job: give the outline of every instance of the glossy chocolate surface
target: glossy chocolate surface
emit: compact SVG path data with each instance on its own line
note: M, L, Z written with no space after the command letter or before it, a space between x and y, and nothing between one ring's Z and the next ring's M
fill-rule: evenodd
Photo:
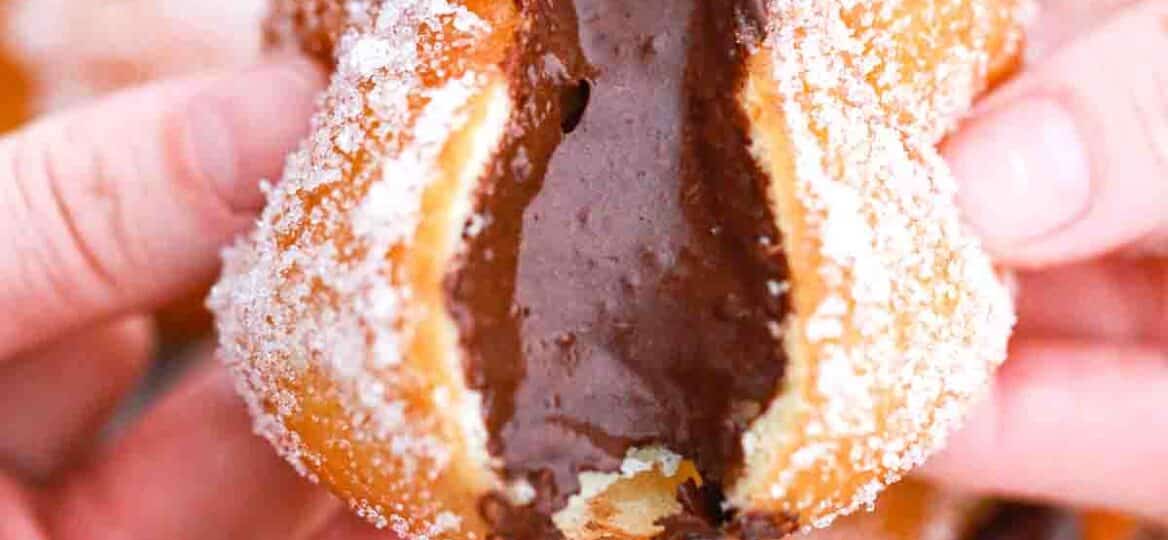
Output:
M529 480L538 494L530 510L545 516L559 509L578 488L577 475L584 471L616 471L629 448L659 444L695 461L706 480L714 485L731 479L741 458L740 435L776 393L785 362L778 331L788 306L783 292L786 268L773 218L763 196L765 179L749 155L746 120L735 99L742 82L742 57L753 11L747 3L716 0L585 0L548 2L521 1L531 32L510 60L517 109L511 133L479 195L484 226L472 237L460 270L451 276L452 309L464 335L471 383L485 394L491 453L502 459L508 478ZM493 502L489 511L512 529L504 535L520 538L546 534Z

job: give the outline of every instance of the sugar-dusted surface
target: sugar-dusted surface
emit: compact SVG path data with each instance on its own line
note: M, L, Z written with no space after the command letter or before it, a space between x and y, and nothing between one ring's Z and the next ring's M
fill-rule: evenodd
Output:
M765 46L753 59L753 73L745 98L755 118L756 152L772 172L771 198L777 203L792 271L797 316L788 327L788 344L794 351L783 395L748 433L746 477L735 488L735 503L796 514L806 526L826 526L837 516L871 505L880 490L917 465L941 445L1002 360L1013 319L1011 299L976 241L961 224L954 199L955 183L934 147L986 85L997 55L1012 55L1018 45L1017 4L1010 0L858 1L773 0L769 5L774 23Z
M947 491L910 478L889 488L880 498L872 512L855 514L841 519L828 529L815 531L804 537L808 540L957 540L968 539L971 528L980 517L988 502L971 495Z
M466 391L454 331L437 290L468 215L472 178L495 144L507 115L505 94L495 82L497 24L504 9L443 0L346 1L348 28L337 39L337 67L309 139L288 160L282 181L267 189L268 203L255 232L225 253L226 271L209 300L218 320L222 359L237 373L240 391L254 415L256 428L305 476L329 484L370 521L408 538L474 537L482 525L469 522L478 493L491 487L477 395Z
M906 132L921 134L926 144L932 144L949 131L969 108L972 98L1015 66L1022 40L1022 22L1030 16L1030 0L844 0L827 4L840 4L842 26L832 32L848 32L851 38L832 42L837 56L857 82L864 82L874 93L862 107L874 112L877 105L891 126Z
M323 60L332 61L336 41L346 27L346 8L343 2L335 0L270 0L271 15L266 26L266 41L273 45L284 45L295 44L308 53L318 56Z
M469 202L475 172L492 149L509 111L497 70L515 25L512 3L487 0L308 0L299 20L273 25L273 33L316 33L321 48L337 44L336 72L309 141L289 159L284 179L273 189L256 232L226 253L227 274L210 299L219 319L223 358L236 371L260 432L300 471L333 487L365 517L408 538L471 537L484 533L474 504L482 491L501 488L490 471L477 395L467 391L439 284L465 225L474 225ZM1018 47L1015 16L1020 0L771 0L769 38L752 60L752 79L744 97L754 121L756 151L775 179L771 187L792 269L796 316L786 327L793 360L783 395L747 434L748 467L730 494L739 507L794 514L810 526L871 503L877 492L937 448L1001 360L1012 317L1006 292L974 240L962 229L952 200L954 185L933 146ZM343 4L347 30L336 27L337 7Z

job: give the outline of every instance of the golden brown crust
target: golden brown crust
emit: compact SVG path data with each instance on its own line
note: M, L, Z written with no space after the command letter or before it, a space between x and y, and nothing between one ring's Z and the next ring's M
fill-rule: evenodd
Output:
M271 4L271 13L265 26L265 41L271 46L282 46L288 44L294 44L304 51L326 62L332 62L335 45L346 25L344 7L342 3L334 0L273 0Z
M1029 17L1030 3L1024 0L882 0L858 2L840 11L841 28L847 28L857 52L845 55L847 63L874 93L872 106L878 102L889 124L906 132L921 134L931 145L951 129L968 110L973 97L1011 72L1019 61L1023 22Z
M756 155L771 179L770 194L786 244L794 308L786 333L790 359L782 393L746 436L747 465L730 498L740 507L796 514L804 525L825 526L837 516L872 503L879 491L938 448L972 399L977 397L1002 358L1013 319L1010 297L972 236L961 226L953 195L956 187L934 146L984 85L991 54L978 46L992 41L985 36L1005 31L989 25L950 43L952 50L932 50L914 42L943 32L898 23L895 17L930 20L918 13L897 10L898 2L864 3L873 13L891 13L889 20L859 16L835 3L777 0L771 3L773 26L765 46L753 55L743 99L752 121ZM917 72L889 76L882 62L922 55L918 65L945 65L946 78L921 81ZM996 9L1012 13L1018 6L961 0L926 2L935 12L970 13ZM892 90L882 79L911 76L919 78ZM935 19L946 28L970 22ZM925 112L896 116L890 111Z
M502 132L510 104L497 65L514 22L508 3L419 1L369 11L340 40L337 71L325 99L327 107L314 121L315 133L291 159L282 184L273 189L258 232L227 254L225 275L209 302L217 312L224 360L236 371L258 428L300 472L326 483L372 522L410 538L483 538L486 532L474 505L481 494L499 487L489 468L477 397L465 388L454 327L444 307L440 284L469 214L471 193L478 171Z
M954 493L914 480L906 480L886 489L871 512L861 512L842 518L830 528L813 532L803 538L809 540L962 540L974 524L985 504L975 497Z
M0 0L0 81L5 81L0 91L0 134L16 127L27 119L29 112L31 85L25 66L21 65L17 60L12 49L14 44L9 42L11 34L11 6L9 0Z
M280 2L276 12L295 19L274 27L309 32L307 46L317 51L336 43L337 70L310 139L291 159L283 181L271 191L258 231L227 253L227 268L210 301L218 315L223 359L234 368L261 432L302 472L327 484L373 522L411 538L481 538L487 532L474 504L485 491L505 491L487 452L479 398L464 382L455 328L446 312L441 281L471 217L469 199L486 160L501 138L511 105L499 63L522 25L512 3L487 0L388 0L359 3L342 32L329 17L304 18L325 4ZM952 183L933 146L1018 47L1017 0L881 0L868 3L773 0L767 41L750 58L750 78L740 97L753 122L754 152L772 180L770 190L791 267L794 314L786 326L791 363L780 396L745 436L746 468L729 489L730 501L741 509L797 516L802 525L825 525L836 516L870 504L878 492L935 449L1001 360L1012 317L1009 300L987 259L958 222ZM556 516L571 538L651 536L656 517L676 510L670 498L682 475L641 471L628 477L614 476L578 504L584 514ZM646 510L634 517L609 510L632 493Z
M1138 520L1126 515L1104 511L1084 511L1080 516L1083 540L1129 540L1135 538L1139 527Z
M1131 515L1105 510L1085 510L1080 513L1079 520L1083 540L1161 540L1168 539L1168 529L1162 525L1158 526Z

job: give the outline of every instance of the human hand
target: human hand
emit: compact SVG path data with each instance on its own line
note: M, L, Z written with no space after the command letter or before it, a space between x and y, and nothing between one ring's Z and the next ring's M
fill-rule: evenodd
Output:
M39 124L0 142L0 207L10 215L0 233L0 246L10 259L0 270L0 371L0 465L0 538L234 538L342 538L344 529L367 531L320 491L305 485L256 438L219 367L200 368L138 423L108 445L95 436L112 406L136 378L148 356L149 334L141 314L213 272L219 245L248 225L260 201L252 179L275 176L282 155L301 133L315 84L309 68L284 64L225 81L191 80L143 88ZM1168 362L1163 351L1168 340L1168 273L1163 262L1111 258L1021 275L1021 339L987 408L928 471L935 477L976 488L1125 508L1162 517L1167 473L1157 459L1168 454ZM1145 248L1168 242L1165 125L1168 73L1163 11L1150 3L1125 10L1063 47L983 105L984 116L948 146L965 186L965 209L1002 261L1026 268L1083 261L1141 239ZM1071 111L1076 134L1057 136L1057 110ZM1030 168L1003 173L985 167L1003 162L1010 155ZM1133 102L1159 106L1141 114L1130 109ZM211 134L199 136L185 130L201 125ZM1082 154L1064 150L1069 145L1084 144Z
M1035 57L1017 78L981 103L973 120L947 143L945 151L961 184L961 202L967 216L998 260L1019 270L1019 324L1010 357L986 403L952 442L949 450L932 460L925 473L934 478L974 490L1082 505L1115 508L1168 522L1168 321L1168 112L1168 4L1155 0L1052 0L1046 5L1030 38Z
M0 540L123 538L318 538L354 521L332 498L297 477L250 429L250 423L223 370L216 364L197 366L139 420L113 435L101 433L115 407L136 382L150 356L151 336L145 313L213 275L221 246L251 224L262 202L257 180L278 175L284 155L303 135L322 76L306 62L288 60L224 78L197 78L161 83L126 92L44 120L0 140L0 306L0 498Z

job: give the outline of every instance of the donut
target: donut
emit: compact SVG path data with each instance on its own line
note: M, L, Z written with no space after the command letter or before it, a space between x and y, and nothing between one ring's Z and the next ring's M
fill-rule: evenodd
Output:
M1083 525L1083 540L1128 540L1136 538L1140 528L1139 521L1132 516L1104 511L1084 511L1081 517Z
M986 501L983 507L977 514L971 526L964 534L963 538L970 540L1076 540L1083 539L1083 524L1079 514L1072 509L1008 501Z
M221 358L232 370L259 432L304 476L326 485L372 523L405 538L776 538L873 505L876 495L939 448L1002 361L1014 318L1009 293L957 213L953 181L935 147L981 92L1010 71L1019 50L1027 5L1021 0L663 0L655 3L624 0L279 0L266 30L271 42L301 47L334 66L309 139L290 158L253 232L225 251L223 276L207 300L217 318Z
M992 503L971 495L949 491L912 479L907 479L891 486L882 493L871 512L860 512L840 518L828 528L813 531L802 538L809 540L970 540L980 520Z
M857 513L839 519L828 528L814 531L803 537L807 540L1103 540L1154 540L1168 537L1151 527L1142 526L1139 520L1130 516L1103 511L1087 511L985 498L908 479L889 487L880 497L871 512Z
M807 540L1126 540L1155 540L1168 539L1168 532L1149 525L1132 516L1102 510L1084 510L980 497L932 485L910 478L888 487L881 495L871 512L856 513L839 519L828 528L813 531L802 537Z
M1080 516L1083 540L1168 540L1168 528L1148 523L1134 516L1105 510L1088 510L1082 512Z
M28 77L24 69L14 57L12 51L0 42L0 81L5 81L0 91L0 134L8 131L23 123L28 115L29 85ZM4 27L9 17L10 7L7 0L0 0L0 28Z

